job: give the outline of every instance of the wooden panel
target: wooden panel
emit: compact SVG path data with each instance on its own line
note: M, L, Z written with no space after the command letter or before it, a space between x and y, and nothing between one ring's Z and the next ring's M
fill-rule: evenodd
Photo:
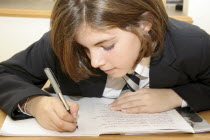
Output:
M50 18L51 12L50 10L37 10L21 9L0 9L0 16L16 17L25 17L40 18Z
M50 9L49 11L47 10L36 10L20 9L0 9L0 16L15 17L23 17L38 18L50 18L51 13ZM183 21L190 23L193 23L193 21L191 17L185 16L170 16L170 17Z
M190 23L193 23L193 19L191 17L187 16L169 16L176 19L182 21Z

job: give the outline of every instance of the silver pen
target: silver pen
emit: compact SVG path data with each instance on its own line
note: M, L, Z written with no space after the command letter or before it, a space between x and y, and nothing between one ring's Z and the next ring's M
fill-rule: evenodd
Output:
M55 76L50 68L45 68L44 71L46 74L50 82L56 93L62 102L68 113L69 112L70 114L70 109L65 99L62 94L61 89L60 91L59 85L57 81Z

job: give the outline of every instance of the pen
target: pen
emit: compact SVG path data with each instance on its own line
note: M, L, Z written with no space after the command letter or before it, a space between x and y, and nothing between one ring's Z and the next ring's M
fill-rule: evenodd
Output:
M65 99L62 94L61 89L60 91L59 85L56 79L56 78L53 73L51 69L49 68L45 68L44 71L46 74L56 93L59 97L67 111L68 112L70 113L70 109Z

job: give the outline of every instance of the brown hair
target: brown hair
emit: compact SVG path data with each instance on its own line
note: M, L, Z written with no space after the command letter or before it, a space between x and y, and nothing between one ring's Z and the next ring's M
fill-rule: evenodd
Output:
M157 54L162 51L164 40L164 36L167 28L167 24L168 16L165 10L162 0L57 0L54 7L51 17L51 35L52 47L54 51L60 62L62 68L73 80L77 82L81 80L85 79L92 75L97 75L97 69L91 67L90 61L85 52L83 47L75 41L75 36L79 29L82 24L86 23L94 29L103 30L114 28L119 28L123 30L129 31L134 33L140 38L142 47L135 65L139 63L143 57L153 56ZM142 20L144 22L152 23L152 27L148 34L139 29L139 24ZM153 42L156 42L157 46L155 49ZM144 15L145 12L149 14Z

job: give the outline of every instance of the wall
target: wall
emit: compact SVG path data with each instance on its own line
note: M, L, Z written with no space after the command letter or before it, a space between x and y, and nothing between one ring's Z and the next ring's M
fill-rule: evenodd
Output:
M49 19L35 18L26 18L6 17L0 17L0 62L9 58L16 53L26 48L31 44L40 38L43 34L49 30L49 26L50 21ZM194 22L194 24L199 26L210 34L210 10L209 6L210 4L210 0L184 0L185 10L186 13L193 18Z
M194 23L193 24L197 25L203 29L210 34L210 7L209 9L210 4L210 0L184 0L184 6L185 4L184 12L188 15L193 18Z
M49 19L39 18L25 18L7 17L0 17L0 62L9 58L16 53L26 48L34 42L38 40L45 32L49 31L50 25L50 21Z

